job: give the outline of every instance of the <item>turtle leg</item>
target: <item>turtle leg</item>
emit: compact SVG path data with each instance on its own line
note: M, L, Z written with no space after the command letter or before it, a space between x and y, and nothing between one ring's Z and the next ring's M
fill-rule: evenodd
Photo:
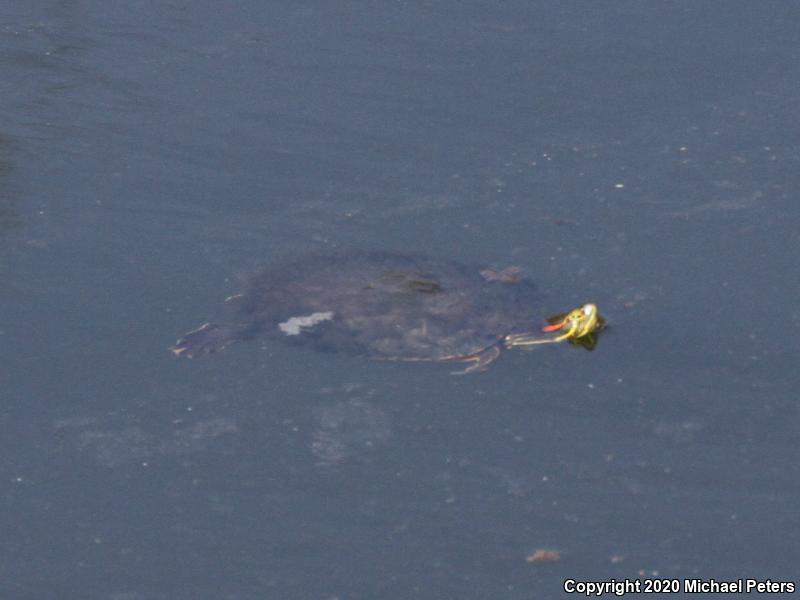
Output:
M499 282L507 284L513 284L517 283L521 280L522 268L518 266L510 266L498 271L487 269L480 272L481 276L488 282Z
M462 371L456 371L450 373L454 375L462 375L485 370L486 368L500 356L501 352L499 345L493 345L479 352L464 359L464 360L474 362Z
M236 324L223 324L207 323L188 333L177 341L171 350L177 356L192 358L213 353L222 350L235 341L246 336L248 326Z

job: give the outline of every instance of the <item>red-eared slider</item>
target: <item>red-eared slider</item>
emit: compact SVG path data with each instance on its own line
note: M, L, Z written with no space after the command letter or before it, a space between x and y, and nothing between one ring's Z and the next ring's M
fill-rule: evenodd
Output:
M483 369L499 356L503 348L524 347L566 340L591 349L604 322L593 303L551 318L543 329L534 285L520 276L517 267L498 272L469 268L456 262L435 260L419 256L376 252L354 252L345 254L317 255L275 266L246 279L243 292L227 299L239 315L234 322L204 325L181 338L172 349L177 356L194 357L221 350L234 341L263 336L310 344L318 348L362 354L378 359L413 361L472 361L466 372Z

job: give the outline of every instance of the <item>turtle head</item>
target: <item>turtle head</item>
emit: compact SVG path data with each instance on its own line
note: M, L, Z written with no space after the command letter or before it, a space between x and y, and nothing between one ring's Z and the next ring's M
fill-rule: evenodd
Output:
M543 328L543 332L563 332L552 341L572 340L576 340L584 337L600 329L605 326L605 319L600 316L596 304L588 303L580 307L575 309L565 314L557 315L548 319L548 325Z
M599 314L596 304L588 303L571 311L553 316L547 319L547 325L541 329L546 333L558 333L557 335L545 337L539 335L527 333L523 334L513 334L506 336L505 343L507 347L521 347L565 341L582 346L588 349L593 349L596 342L596 332L606 326L606 320Z

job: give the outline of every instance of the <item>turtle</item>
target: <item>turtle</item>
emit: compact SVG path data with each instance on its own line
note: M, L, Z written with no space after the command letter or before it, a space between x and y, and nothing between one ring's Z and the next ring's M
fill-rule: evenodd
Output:
M233 308L238 318L230 322L207 323L181 337L171 349L176 356L192 358L217 352L237 341L260 337L280 338L288 342L307 344L321 350L341 351L382 360L454 362L472 363L459 374L484 370L499 357L503 349L567 341L591 350L606 321L591 302L568 312L550 317L540 331L536 331L538 294L533 283L522 276L519 266L498 271L474 268L453 260L440 260L421 255L374 251L352 251L343 253L315 254L279 263L243 278L243 291L227 298L226 303Z

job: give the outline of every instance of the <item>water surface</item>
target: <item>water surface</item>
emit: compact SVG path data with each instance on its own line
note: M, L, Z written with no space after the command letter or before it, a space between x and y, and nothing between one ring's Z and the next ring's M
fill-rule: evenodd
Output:
M791 4L716 3L506 4L488 9L460 4L134 2L123 5L89 1L20 3L0 9L3 125L0 131L0 358L2 362L0 596L12 598L194 599L307 598L555 598L565 579L794 577L798 560L797 376L800 221L798 207L798 10ZM485 374L452 378L449 366L390 364L266 343L243 344L209 360L178 361L166 350L180 334L215 315L223 298L237 290L237 276L287 257L352 248L414 251L495 268L518 264L566 308L595 300L612 323L595 353L564 347L506 354ZM537 549L559 550L561 560L545 564L525 560Z

